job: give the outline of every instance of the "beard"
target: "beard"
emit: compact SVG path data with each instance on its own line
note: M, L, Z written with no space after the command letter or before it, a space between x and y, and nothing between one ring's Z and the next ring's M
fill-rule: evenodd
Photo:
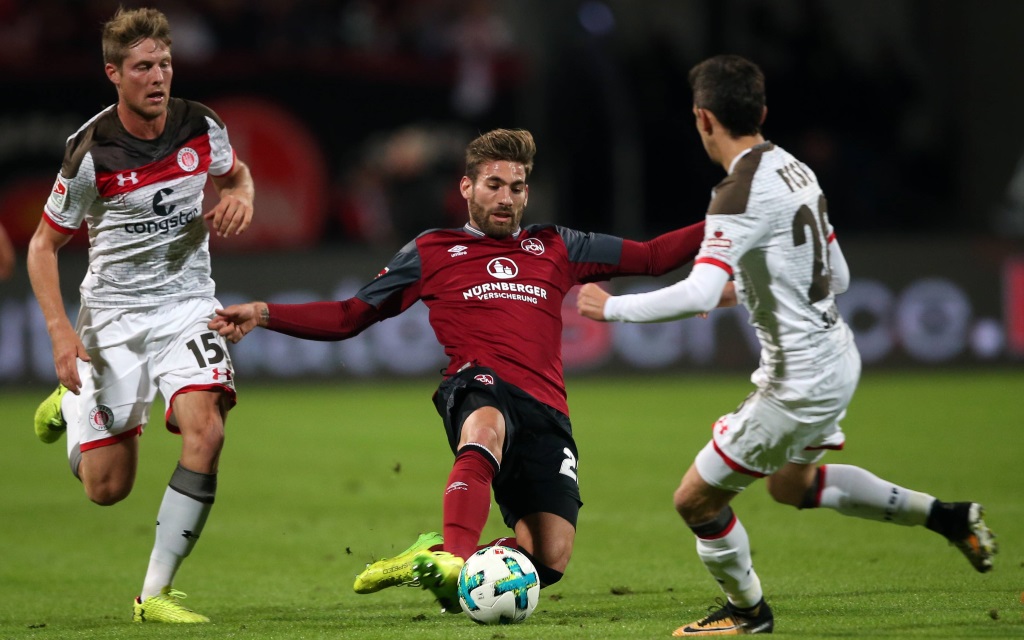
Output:
M521 207L518 211L514 209L500 211L511 216L508 221L495 221L486 209L470 199L469 204L469 215L473 224L489 237L495 239L504 239L512 235L519 227L523 212Z

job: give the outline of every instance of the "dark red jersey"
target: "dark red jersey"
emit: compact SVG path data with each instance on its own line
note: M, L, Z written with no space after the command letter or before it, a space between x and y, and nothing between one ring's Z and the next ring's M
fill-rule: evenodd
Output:
M426 231L399 251L379 275L349 300L292 305L270 304L270 329L304 339L337 340L354 336L372 324L398 314L421 299L428 308L430 324L450 360L445 375L450 375L466 364L493 368L504 381L516 386L548 405L568 415L561 357L562 301L573 285L627 275L661 275L692 261L698 250L703 236L703 222L662 235L648 242L637 242L607 235L581 232L554 225L530 225L504 240L493 239L467 224L464 228Z

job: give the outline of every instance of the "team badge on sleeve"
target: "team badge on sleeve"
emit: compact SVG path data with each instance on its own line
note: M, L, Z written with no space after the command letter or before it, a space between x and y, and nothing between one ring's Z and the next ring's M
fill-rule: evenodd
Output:
M55 213L64 211L68 205L67 193L68 191L68 184L60 174L58 174L50 195L48 200L48 204L50 211Z
M722 230L715 230L711 236L707 238L707 247L715 249L726 250L732 248L732 240L725 236Z

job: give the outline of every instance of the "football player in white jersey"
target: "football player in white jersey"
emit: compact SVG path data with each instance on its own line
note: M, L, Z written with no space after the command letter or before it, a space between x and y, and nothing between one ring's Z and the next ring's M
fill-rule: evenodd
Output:
M739 301L747 307L761 345L760 365L751 377L756 388L738 408L714 423L711 438L684 476L674 496L676 509L696 536L697 554L728 597L724 606L674 632L675 636L771 633L775 622L752 564L748 535L730 506L730 501L755 480L763 477L774 500L802 509L825 507L846 515L904 525L923 525L952 541L979 572L989 571L996 548L993 535L982 519L982 506L972 502L944 503L929 495L890 483L856 466L818 463L827 449L841 449L845 439L839 424L853 395L862 368L852 332L836 309L833 296L846 290L850 275L828 217L825 197L812 170L784 150L763 138L761 128L766 115L764 76L757 65L739 56L721 55L697 64L689 74L697 131L710 158L729 174L712 192L701 250L687 279L654 292L613 297L593 283L584 285L578 296L578 312L595 320L646 322L670 320L708 312L718 304L724 286L733 278Z
M170 97L172 73L170 28L166 17L155 9L120 10L104 25L102 43L106 74L117 90L118 102L96 115L68 139L64 160L28 251L28 274L49 330L59 387L36 411L34 430L43 442L55 442L66 430L70 467L92 502L108 506L123 500L132 490L138 462L138 442L157 392L165 399L167 429L181 434L182 454L158 510L155 541L141 592L133 604L133 618L139 622L207 622L208 618L181 605L182 592L171 588L175 573L200 536L213 503L227 411L236 403L233 372L225 340L205 326L217 308L208 247L210 229L227 237L247 230L253 215L254 184L248 167L234 156L223 121L203 104ZM84 221L90 234L89 267L80 288L81 305L75 329L70 323L60 292L57 254ZM203 189L210 176L221 200L204 215Z

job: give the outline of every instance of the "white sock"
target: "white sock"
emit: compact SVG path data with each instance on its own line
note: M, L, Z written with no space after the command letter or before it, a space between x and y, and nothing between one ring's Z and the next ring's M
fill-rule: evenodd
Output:
M159 594L162 589L171 585L175 575L184 558L188 556L200 536L213 503L204 503L183 494L168 486L164 495L158 514L155 542L141 595L142 601L148 597Z
M748 608L757 605L763 597L760 581L752 565L748 535L738 517L731 529L725 536L709 539L697 537L696 542L697 553L712 576L717 581L730 602L739 608Z
M927 494L904 488L882 479L861 468L849 465L830 464L822 467L823 471L819 506L833 509L844 515L908 526L924 525L935 498Z

